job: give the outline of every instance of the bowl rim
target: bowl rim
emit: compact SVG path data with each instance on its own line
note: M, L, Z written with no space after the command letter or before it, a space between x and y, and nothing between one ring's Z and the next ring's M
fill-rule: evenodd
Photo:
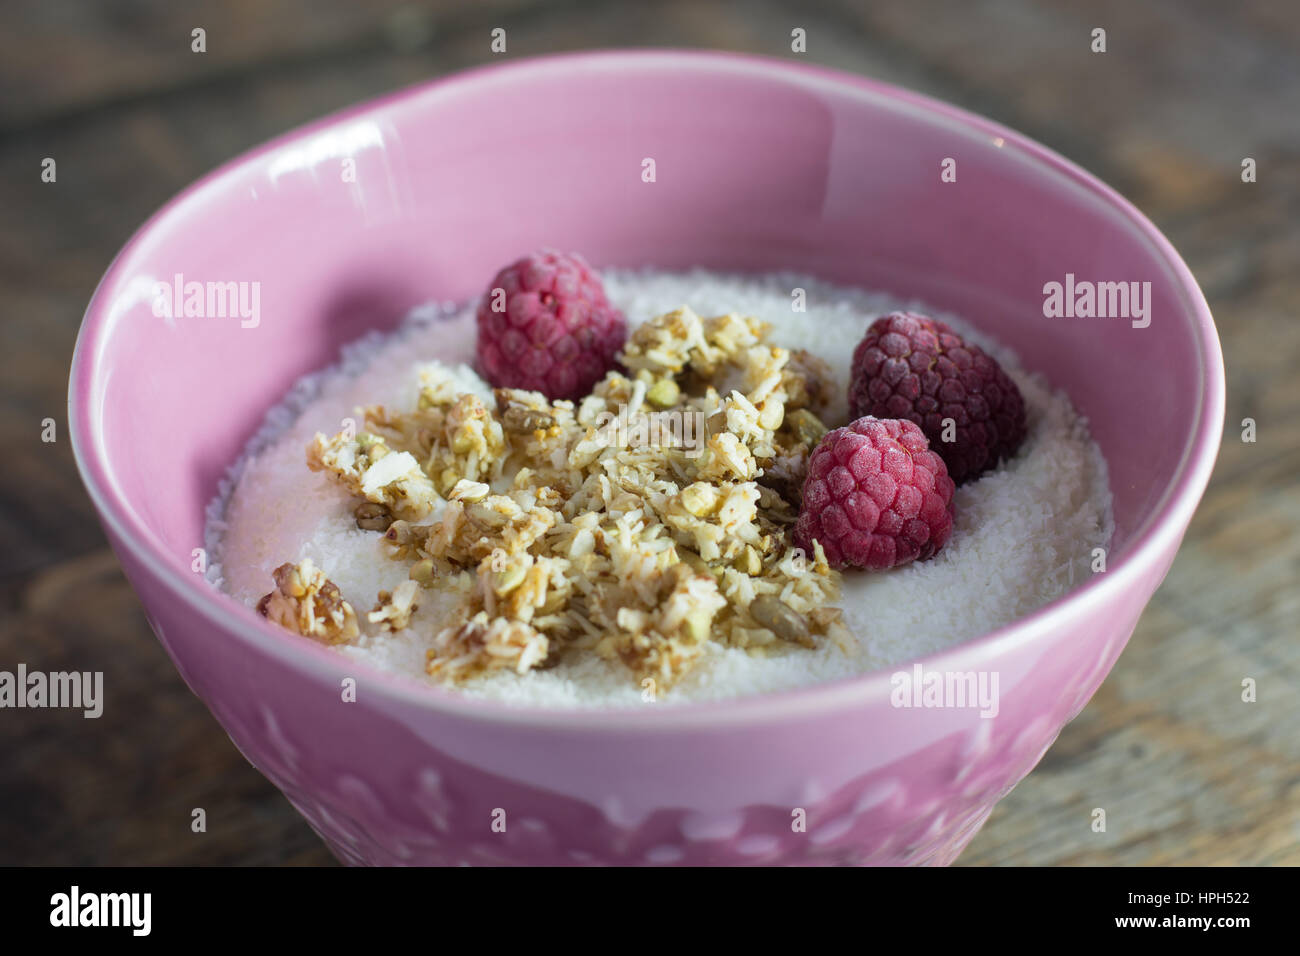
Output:
M134 560L148 569L171 594L222 633L249 644L313 679L337 685L343 677L365 675L369 702L380 705L408 705L440 715L479 722L598 733L716 727L811 717L888 696L890 674L918 665L930 670L970 670L959 663L974 658L990 661L1031 644L1072 621L1087 618L1175 551L1209 480L1220 445L1225 415L1225 383L1221 348L1207 302L1186 264L1161 232L1124 197L1070 160L1008 127L939 100L857 74L780 58L711 50L665 48L646 50L613 49L548 55L483 65L408 86L328 114L235 156L178 193L142 224L114 257L87 306L70 365L68 422L75 462L101 521ZM201 194L214 190L248 164L359 117L401 108L421 99L470 92L485 82L526 82L535 75L568 71L629 69L646 72L688 70L698 74L759 76L903 111L985 136L1097 198L1149 244L1172 271L1195 338L1200 374L1193 435L1162 498L1132 535L1122 560L1033 612L967 641L886 668L775 692L646 707L622 706L553 707L516 704L469 696L384 671L274 626L194 573L187 574L174 564L108 481L96 437L86 431L110 310L104 294L115 286L133 252L159 224Z

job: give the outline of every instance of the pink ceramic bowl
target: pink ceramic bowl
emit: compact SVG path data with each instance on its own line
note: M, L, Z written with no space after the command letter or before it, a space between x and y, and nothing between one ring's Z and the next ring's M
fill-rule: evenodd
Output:
M151 219L116 258L89 305L72 366L69 415L78 464L118 557L178 670L253 764L278 785L340 858L355 863L947 863L956 857L1004 794L1023 778L1103 681L1172 560L1211 470L1224 420L1221 354L1207 305L1182 260L1149 222L1117 194L1057 155L1003 127L911 93L800 63L688 52L613 52L510 63L429 83L327 119L256 150L204 178ZM967 709L893 708L889 671L768 697L610 712L518 711L372 672L310 641L285 633L210 588L195 569L206 503L266 411L298 376L332 361L340 345L375 327L390 328L416 303L476 296L501 262L543 244L582 251L597 265L796 271L916 296L967 316L1014 347L1082 407L1109 462L1117 528L1105 571L1026 619L923 661L928 670L998 672L1001 702L994 720ZM1151 320L1044 318L1043 285L1069 274L1088 280L1151 282ZM260 282L260 321L153 315L154 282ZM340 686L356 677L357 702L343 702ZM946 158L956 159L956 183L940 179ZM643 159L655 159L655 182L642 181Z

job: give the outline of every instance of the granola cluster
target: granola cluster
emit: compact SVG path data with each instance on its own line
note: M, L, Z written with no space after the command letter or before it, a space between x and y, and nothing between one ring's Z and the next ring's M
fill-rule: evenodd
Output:
M363 431L316 437L307 450L309 468L325 472L357 498L357 526L383 532L391 558L408 563L410 580L391 595L384 593L368 620L394 630L407 626L421 588L440 588L460 596L453 619L434 635L426 670L449 683L493 671L547 668L571 654L592 653L624 663L637 679L668 687L692 667L711 640L759 653L786 644L810 647L842 629L838 610L839 578L818 546L806 555L789 540L809 453L826 430L822 421L831 375L820 359L770 344L767 324L733 314L703 319L685 307L637 327L619 355L620 364L579 401L549 401L542 393L497 388L493 409L476 396L458 391L449 373L425 370L416 409L401 413L377 405L361 409ZM301 614L274 617L302 634Z
M358 636L359 630L356 615L350 604L342 598L338 589L309 558L298 564L284 563L273 572L275 590L263 597L257 607L259 613L285 628L330 644L349 642Z

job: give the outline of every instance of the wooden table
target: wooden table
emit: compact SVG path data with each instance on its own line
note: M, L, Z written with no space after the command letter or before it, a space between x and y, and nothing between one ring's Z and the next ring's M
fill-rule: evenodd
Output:
M790 57L790 30L806 29L809 60L909 86L991 116L1057 148L1124 192L1166 232L1197 274L1216 315L1228 364L1228 430L1216 474L1173 568L1110 678L1037 769L999 806L960 862L967 864L1300 864L1300 653L1296 639L1300 558L1300 228L1300 12L1268 0L1105 0L1083 13L1048 0L975 3L732 3L690 0L642 8L588 0L560 3L505 2L194 4L12 0L0 12L0 383L0 438L12 454L0 478L0 668L104 670L112 702L96 722L67 711L0 711L0 863L330 863L332 858L276 790L246 763L167 661L108 549L75 471L65 431L66 370L83 309L112 256L138 224L168 197L220 162L289 127L392 88L486 61L491 28L507 28L509 57L615 45L710 46ZM1090 812L1100 805L1108 812L1107 833L1092 833ZM1244 417L1259 423L1256 443L1238 440ZM1258 681L1258 702L1240 702L1244 677ZM207 810L207 833L191 833L191 810ZM1241 182L1242 158L1257 160L1257 183ZM1107 52L1090 51L1093 28L1107 30ZM56 159L57 182L41 182L43 158ZM57 420L57 442L41 442L44 418ZM193 28L206 30L206 53L191 51Z

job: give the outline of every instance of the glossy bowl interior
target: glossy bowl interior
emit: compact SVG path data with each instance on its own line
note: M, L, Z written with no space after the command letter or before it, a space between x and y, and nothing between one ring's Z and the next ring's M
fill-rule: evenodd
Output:
M147 223L118 256L91 301L73 362L69 412L78 463L116 551L177 668L252 761L285 791L342 858L358 862L948 862L967 843L994 803L1028 771L1105 676L1170 562L1208 477L1223 425L1223 375L1217 339L1203 298L1176 252L1129 204L1076 167L1008 130L936 102L866 80L791 63L703 53L641 52L563 56L484 69L405 91L314 124L243 156L186 191ZM296 378L336 359L338 347L370 329L392 327L417 303L476 296L501 262L540 245L581 251L597 265L789 271L915 296L963 315L1017 349L1027 367L1043 372L1085 412L1109 463L1116 530L1105 572L1031 617L923 662L931 670L998 671L1002 713L988 721L969 711L891 708L887 672L766 698L602 713L512 710L377 674L276 628L210 589L193 569L208 500L263 416ZM1076 279L1150 282L1150 321L1044 317L1044 285ZM155 283L183 281L260 283L260 320L154 316ZM515 815L513 829L492 833L488 815L499 807ZM790 830L793 808L807 811L808 833ZM356 678L357 702L342 703L339 686ZM955 160L956 182L940 177L944 160ZM643 181L644 160L654 159L655 181Z

